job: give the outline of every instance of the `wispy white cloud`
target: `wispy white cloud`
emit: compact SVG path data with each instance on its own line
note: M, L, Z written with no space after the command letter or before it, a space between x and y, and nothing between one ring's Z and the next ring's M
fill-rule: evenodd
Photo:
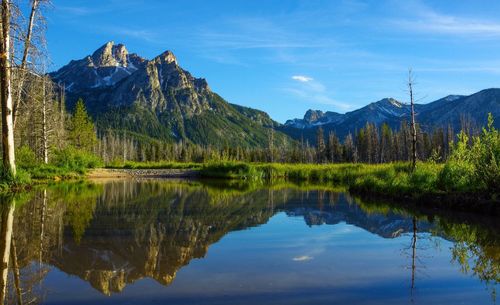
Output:
M252 49L298 49L323 47L332 41L320 40L305 36L302 36L298 33L290 30L287 24L281 24L266 18L249 17L245 18L233 18L217 22L217 28L212 28L208 24L198 34L197 39L201 41L206 47L212 47L237 50ZM220 27L222 23L225 27Z
M484 38L493 37L498 38L500 35L500 23L493 21L483 20L485 19L470 18L445 14L439 12L419 1L413 1L407 9L412 11L406 18L393 20L392 23L404 29L419 32L438 34L444 34L470 36L477 38Z
M296 75L291 77L293 78L291 79L301 82L308 82L313 81L313 78L307 76L301 75Z
M337 44L331 36L312 34L305 29L308 25L302 25L299 29L295 22L293 16L270 16L266 17L243 17L222 19L204 24L199 30L187 35L195 44L200 45L204 57L211 57L215 54L217 58L228 57L233 54L237 56L243 61L247 60L251 63L259 62L274 63L290 63L297 59L297 54L308 54L319 49L332 49ZM250 50L255 52L250 55Z
M308 261L313 259L313 257L308 255L304 255L302 256L298 256L293 258L292 260L295 261L299 262Z

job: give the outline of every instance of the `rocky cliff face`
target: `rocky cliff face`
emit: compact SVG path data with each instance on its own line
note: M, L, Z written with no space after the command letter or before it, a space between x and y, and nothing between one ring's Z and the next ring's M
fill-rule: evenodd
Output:
M77 92L111 86L145 66L146 60L135 54L129 54L125 46L121 44L116 45L112 42L108 42L91 55L79 60L74 60L59 70L50 74L51 77L59 83L63 84L68 92Z
M193 77L189 72L181 68L176 57L171 51L167 51L150 60L145 59L135 54L129 54L125 46L109 42L90 55L78 61L72 61L61 69L50 74L54 81L65 86L67 94L67 104L71 110L78 98L83 98L87 108L96 120L99 129L112 129L129 131L136 134L169 142L181 141L207 145L266 146L268 130L279 125L262 112L249 108L230 104L212 91L205 79ZM288 136L277 132L275 141L281 141Z
M184 70L179 66L173 52L167 51L151 60L146 62L144 68L139 70L114 87L109 100L110 105L115 106L123 106L132 105L135 103L159 113L174 111L178 110L183 116L188 117L210 110L211 108L209 97L212 93L205 79L194 78L190 73Z

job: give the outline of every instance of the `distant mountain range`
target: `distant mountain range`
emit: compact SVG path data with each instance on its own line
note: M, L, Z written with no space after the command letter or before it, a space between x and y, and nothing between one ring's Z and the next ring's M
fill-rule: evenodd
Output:
M386 122L392 129L397 129L403 121L410 121L410 105L402 103L392 98L385 98L359 109L343 114L332 112L323 112L319 110L308 110L302 119L289 120L278 128L283 132L297 139L304 138L314 142L317 129L321 127L325 133L334 132L342 139L349 133L353 133L365 126L368 121L379 126ZM456 133L461 129L462 122L467 121L478 127L486 126L488 112L492 113L496 120L495 125L500 127L500 89L486 89L469 96L451 95L427 104L415 104L416 121L424 131L430 131L435 128L451 126Z
M179 66L176 58L172 52L167 51L150 60L145 59L136 54L130 54L124 45L108 42L91 55L79 60L74 60L57 71L50 73L54 81L64 86L66 90L67 104L71 110L78 98L83 98L87 108L96 121L100 130L110 129L125 132L138 138L148 138L171 142L181 141L205 145L221 146L226 145L250 147L263 147L268 145L268 137L270 130L276 130L274 137L276 143L281 143L287 139L307 139L314 143L316 131L320 126L327 133L334 132L341 138L360 129L368 122L372 122L379 126L384 122L397 129L403 120L409 120L410 106L391 98L386 98L354 111L343 114L328 111L312 110L307 111L303 119L288 120L284 125L277 123L265 112L246 107L230 104L217 94L212 92L205 79L193 77L190 73ZM451 95L428 104L416 104L417 121L424 130L451 125L456 132L460 129L461 120L465 118L479 126L483 126L490 111L497 119L496 126L500 126L500 89L487 89L469 96Z

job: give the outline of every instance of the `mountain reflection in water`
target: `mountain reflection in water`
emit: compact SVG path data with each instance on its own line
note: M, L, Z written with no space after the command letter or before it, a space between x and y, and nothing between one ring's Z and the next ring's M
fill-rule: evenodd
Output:
M317 304L350 301L361 302L362 298L345 293L352 288L332 287L309 279L311 273L349 283L357 272L366 272L382 266L370 266L370 257L387 248L394 262L406 262L372 280L375 288L396 269L398 279L407 278L405 283L390 283L371 291L378 303L409 303L425 299L427 291L437 303L447 302L449 297L447 284L432 281L432 274L444 263L433 261L444 252L450 257L445 266L457 272L446 275L451 284L468 291L478 303L495 303L499 278L500 250L497 226L494 219L468 220L462 217L454 218L421 215L382 204L365 203L342 192L321 188L288 185L260 187L239 184L220 186L217 182L149 181L116 180L94 184L85 183L61 184L17 197L2 197L1 253L4 260L1 281L4 303L79 303L182 303L205 304L234 303L243 304L264 303L259 297L273 303L290 303L307 304L313 294ZM345 236L334 245L340 250L333 252L322 241L328 229L344 230ZM275 254L283 255L299 241L303 242L308 253L277 258L277 265L266 265ZM198 299L196 285L202 285L200 275L213 278L212 293ZM285 274L298 263L314 265L306 269L297 269L291 278L277 279L273 276ZM332 260L343 251L349 251L342 259L353 257L342 266ZM269 287L251 279L267 273L265 279L277 286ZM239 258L227 255L238 252L241 259L241 275L231 264ZM387 291L391 286L408 288L400 296ZM207 257L211 244L215 247L213 260L190 261ZM189 264L178 286L174 288L177 274ZM290 283L300 276L304 285L299 289ZM327 274L324 269L336 265L337 269ZM220 279L229 273L238 280ZM349 264L367 269L348 270ZM240 233L236 232L257 226L261 227ZM145 298L147 289L152 290L150 298ZM311 230L317 227L322 231L314 234ZM185 282L193 284L191 288L184 288ZM425 289L419 290L419 279ZM476 294L485 296L477 300ZM153 283L149 279L154 279L160 286Z

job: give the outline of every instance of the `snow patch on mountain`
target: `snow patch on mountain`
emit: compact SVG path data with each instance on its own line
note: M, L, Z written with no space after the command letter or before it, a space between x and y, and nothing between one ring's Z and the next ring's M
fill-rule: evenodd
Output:
M453 101L454 101L461 98L462 97L464 96L458 95L450 95L444 98L445 100L450 102Z

